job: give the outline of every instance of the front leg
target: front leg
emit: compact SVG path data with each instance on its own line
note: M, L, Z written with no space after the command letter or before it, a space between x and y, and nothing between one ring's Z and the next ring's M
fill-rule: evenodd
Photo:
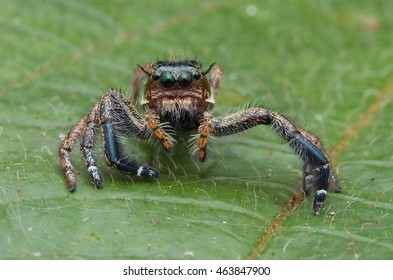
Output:
M313 206L313 212L317 214L319 213L325 201L328 187L331 182L335 181L334 177L331 173L329 160L318 137L300 127L287 118L277 113L261 108L250 108L220 119L214 118L209 114L206 115L203 122L200 127L199 156L199 160L204 160L206 153L207 135L211 134L215 136L223 136L237 133L258 125L271 125L279 136L284 139L295 152L304 161L304 170L303 189L306 195L309 195L312 188L316 190Z
M102 98L100 104L100 124L102 132L103 143L106 157L108 164L133 175L146 178L159 177L159 172L152 167L140 165L135 161L128 158L124 153L119 142L119 137L122 135L128 137L133 137L141 139L149 139L154 135L161 143L165 150L171 151L174 143L174 140L152 116L148 114L145 118L139 114L134 106L123 95L116 91L110 90Z

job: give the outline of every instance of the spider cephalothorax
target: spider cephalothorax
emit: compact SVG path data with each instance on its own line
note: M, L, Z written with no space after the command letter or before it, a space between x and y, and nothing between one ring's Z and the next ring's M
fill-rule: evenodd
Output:
M146 68L140 67L143 72L147 74L147 78L142 103L146 111L150 111L153 114L159 116L161 123L168 122L175 131L190 131L198 128L203 113L211 109L214 103L211 93L209 82L206 76L213 65L204 72L200 63L195 61L160 61L150 64Z
M287 118L275 112L259 107L246 109L222 118L215 118L210 113L216 99L222 76L222 70L213 64L205 71L199 62L191 60L182 61L160 61L135 69L132 94L130 100L115 89L107 91L89 113L73 127L59 147L59 154L66 177L68 190L72 191L76 189L76 171L70 160L70 153L77 140L81 138L81 149L85 163L95 185L99 188L103 187L103 178L97 166L93 155L94 141L98 131L101 130L105 155L108 164L136 176L147 178L158 177L159 173L156 169L139 163L127 157L123 151L119 141L120 137L133 137L141 139L157 139L165 150L171 152L175 144L174 134L191 131L198 131L197 137L192 150L196 150L199 160L204 161L206 157L206 150L209 135L223 136L237 133L258 125L271 125L279 136L281 136L304 162L303 192L307 195L316 190L313 206L313 213L319 213L325 200L329 184L335 186L336 182L331 172L329 160L318 137L297 125ZM136 109L141 81L146 79L144 92L140 102L145 112L141 113Z

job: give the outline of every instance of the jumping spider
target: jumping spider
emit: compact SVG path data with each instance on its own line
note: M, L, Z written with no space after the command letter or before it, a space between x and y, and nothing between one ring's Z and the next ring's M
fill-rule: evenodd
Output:
M130 99L113 89L106 92L101 99L90 111L85 118L81 119L70 131L59 147L60 160L65 173L68 190L72 191L76 189L76 171L70 159L70 153L77 140L81 138L81 151L88 171L96 187L101 189L104 184L103 177L97 166L92 152L97 132L101 129L105 156L108 164L133 175L145 178L156 178L160 175L157 170L128 158L122 150L119 141L120 137L135 137L141 139L158 139L161 145L167 152L171 152L176 142L172 135L183 132L198 131L197 135L193 137L195 141L194 146L199 160L204 161L206 157L206 149L209 136L223 136L237 133L258 125L271 125L277 134L284 139L295 152L304 161L304 174L302 188L307 197L315 189L315 196L313 204L313 213L319 213L325 201L329 184L336 186L336 181L331 172L329 160L318 137L278 113L260 107L245 109L233 114L220 118L213 117L210 112L214 105L222 77L222 70L213 64L206 70L202 70L202 64L193 60L184 60L180 61L160 61L141 66L134 71L133 88ZM146 78L144 93L141 102L145 112L141 113L136 109L141 81Z

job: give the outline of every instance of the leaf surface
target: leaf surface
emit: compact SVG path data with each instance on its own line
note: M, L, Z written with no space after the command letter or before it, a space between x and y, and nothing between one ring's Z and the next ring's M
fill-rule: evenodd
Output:
M132 1L59 1L33 2L5 0L0 13L2 36L0 59L0 195L0 259L330 259L392 259L393 255L393 182L391 177L393 165L392 138L393 78L391 38L393 6L389 1L261 1L256 4L247 4L242 1ZM78 170L78 192L67 193L57 153L60 140L76 122L80 120L109 88L121 88L125 94L129 93L132 70L136 65L170 57L198 59L206 67L215 61L224 69L225 74L213 115L222 116L250 105L261 105L284 114L321 137L332 160L334 170L343 188L343 193L329 193L325 208L319 217L311 214L312 197L297 205L292 205L292 199L301 182L302 163L271 128L262 127L209 143L208 160L203 165L187 154L187 143L180 143L170 157L150 143L129 142L130 153L148 162L153 161L162 174L158 181L141 181L107 167L98 140L96 152L106 181L105 189L94 190L76 146L72 157Z

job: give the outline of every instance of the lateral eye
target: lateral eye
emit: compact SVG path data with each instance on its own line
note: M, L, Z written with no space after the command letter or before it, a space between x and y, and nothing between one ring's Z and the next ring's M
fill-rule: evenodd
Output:
M170 88L174 87L176 83L176 80L172 73L166 72L164 72L161 76L160 78L160 82L164 88Z
M193 75L194 80L199 80L201 77L201 73L199 72L195 72Z
M151 76L154 81L156 81L160 78L159 74L155 73L154 72Z
M191 83L192 81L192 77L190 73L184 72L186 73L181 73L178 77L177 81L179 86L183 88L184 88L188 87Z

